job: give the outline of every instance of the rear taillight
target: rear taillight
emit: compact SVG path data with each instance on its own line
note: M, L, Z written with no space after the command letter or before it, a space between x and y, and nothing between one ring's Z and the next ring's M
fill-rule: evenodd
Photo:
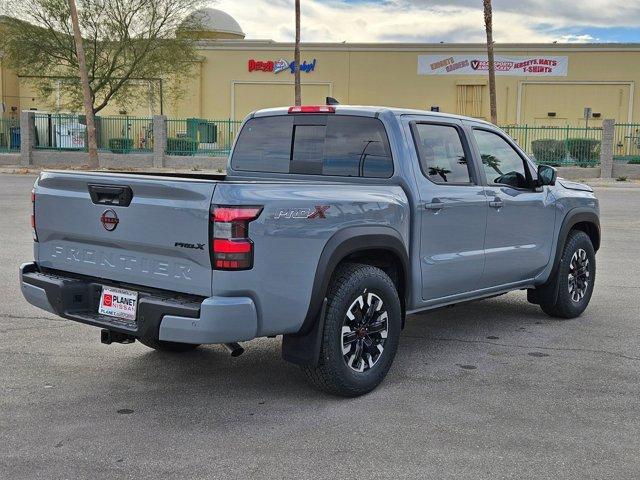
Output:
M38 240L36 230L35 208L35 204L36 198L35 190L34 188L31 192L31 203L32 207L31 210L30 221L32 232L33 239L36 243Z
M259 206L214 206L211 211L212 233L212 242L211 246L212 258L212 267L217 270L242 270L251 269L253 265L253 252L254 246L249 237L249 223L257 218L263 209Z

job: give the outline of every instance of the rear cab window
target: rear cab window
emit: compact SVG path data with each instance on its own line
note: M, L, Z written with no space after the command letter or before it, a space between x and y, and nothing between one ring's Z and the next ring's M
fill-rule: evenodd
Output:
M378 178L390 178L393 174L393 162L387 134L381 121L375 118L359 116L339 115L303 114L253 118L247 121L241 131L232 155L231 165L234 170L241 171Z

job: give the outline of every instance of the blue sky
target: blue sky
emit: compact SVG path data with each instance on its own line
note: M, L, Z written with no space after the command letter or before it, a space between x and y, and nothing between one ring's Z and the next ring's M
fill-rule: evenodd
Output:
M484 38L482 0L302 0L302 40L310 42L481 42ZM493 0L494 12L494 39L499 42L640 42L640 0ZM240 24L249 38L293 41L293 0L213 0L210 5L230 13Z
M570 29L574 34L581 35L586 34L598 39L603 42L611 42L634 43L640 42L640 27L616 27L608 28L593 27L589 28L578 28Z

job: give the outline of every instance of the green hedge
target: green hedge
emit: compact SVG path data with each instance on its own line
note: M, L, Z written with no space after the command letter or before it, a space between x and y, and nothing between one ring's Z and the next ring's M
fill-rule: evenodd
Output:
M109 150L114 153L128 153L133 150L133 139L129 138L112 138L108 140Z
M578 165L583 166L589 166L597 164L599 160L600 150L600 140L589 138L569 138L566 142L568 152Z
M612 160L616 163L625 164L640 164L640 155L614 155Z
M166 154L171 155L194 155L198 148L198 142L192 138L187 137L181 138L169 137L167 140Z
M565 142L561 140L549 139L539 139L531 142L532 151L538 164L543 164L553 166L558 166L562 164L566 157L566 151Z

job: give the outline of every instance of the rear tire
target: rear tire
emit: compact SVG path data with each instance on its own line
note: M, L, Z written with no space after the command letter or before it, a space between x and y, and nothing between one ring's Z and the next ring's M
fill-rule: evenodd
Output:
M385 272L378 268L363 264L345 264L338 267L333 277L327 297L327 304L319 358L317 366L303 366L302 369L310 383L317 388L332 394L350 397L362 395L371 391L381 383L390 368L396 353L401 329L401 306L397 290L393 282Z
M595 251L588 235L582 231L572 230L569 234L565 243L560 263L556 272L558 285L556 297L554 288L541 288L537 298L542 309L549 316L568 319L575 318L582 314L587 307L593 292L596 273Z
M148 347L159 351L175 353L179 353L184 352L191 351L199 347L199 344L191 344L158 340L149 338L138 338L139 342Z

